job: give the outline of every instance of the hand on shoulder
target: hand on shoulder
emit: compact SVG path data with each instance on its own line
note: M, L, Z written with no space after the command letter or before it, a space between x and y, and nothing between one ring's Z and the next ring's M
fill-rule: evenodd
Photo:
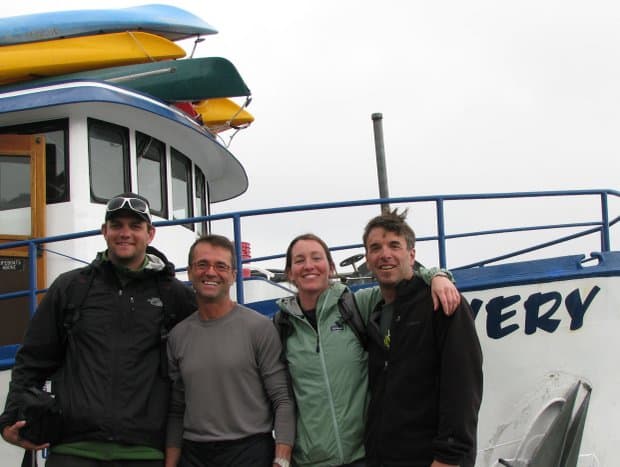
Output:
M461 298L459 291L447 276L440 273L433 276L431 283L431 291L434 308L434 310L437 310L440 304L444 312L448 316L452 316L460 304Z

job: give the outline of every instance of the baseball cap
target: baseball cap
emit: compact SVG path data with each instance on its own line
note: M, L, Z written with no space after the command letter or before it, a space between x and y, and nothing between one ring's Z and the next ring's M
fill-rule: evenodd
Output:
M105 222L106 221L122 213L125 214L130 214L140 218L150 224L151 222L151 217L149 203L146 198L135 193L130 192L117 195L109 200L106 206Z

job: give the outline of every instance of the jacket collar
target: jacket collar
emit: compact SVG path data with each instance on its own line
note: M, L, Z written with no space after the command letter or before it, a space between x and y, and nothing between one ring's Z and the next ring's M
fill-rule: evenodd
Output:
M406 279L397 284L396 289L396 296L399 297L405 296L417 291L419 289L426 286L426 285L422 279L414 274L414 276L410 279Z
M346 286L338 281L330 285L325 291L321 293L317 302L317 310L325 308L337 303L340 297L346 288ZM278 307L283 311L297 317L303 317L303 312L300 307L296 295L278 299L277 302Z
M163 253L154 247L150 246L147 246L146 253L148 260L147 264L144 269L144 272L148 274L162 274L166 276L173 277L175 276L175 269L174 264L169 261ZM91 264L92 267L100 270L101 268L111 266L111 264L107 256L107 250L97 253L96 257Z
M416 292L426 286L425 282L418 276L414 275L411 279L407 279L403 280L396 285L396 300L404 296L410 295ZM385 303L385 300L382 298L376 305L371 313L370 320L372 322L378 321L377 320L381 310Z

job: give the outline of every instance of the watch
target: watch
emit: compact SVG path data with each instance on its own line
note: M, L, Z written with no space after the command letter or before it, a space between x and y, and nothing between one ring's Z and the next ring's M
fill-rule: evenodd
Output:
M274 459L273 463L278 465L281 467L290 467L290 461L287 459L280 457L278 457Z
M452 282L455 283L454 278L451 272L444 270L439 269L439 270L432 275L431 280L436 277L444 277L448 279Z

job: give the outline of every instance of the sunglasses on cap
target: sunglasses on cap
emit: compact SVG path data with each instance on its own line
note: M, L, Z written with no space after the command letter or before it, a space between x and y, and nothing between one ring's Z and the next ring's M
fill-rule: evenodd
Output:
M127 209L133 211L141 217L150 222L151 220L151 216L148 204L143 199L132 197L116 197L109 200L106 207L106 218L108 218L110 213L113 213L120 210Z

